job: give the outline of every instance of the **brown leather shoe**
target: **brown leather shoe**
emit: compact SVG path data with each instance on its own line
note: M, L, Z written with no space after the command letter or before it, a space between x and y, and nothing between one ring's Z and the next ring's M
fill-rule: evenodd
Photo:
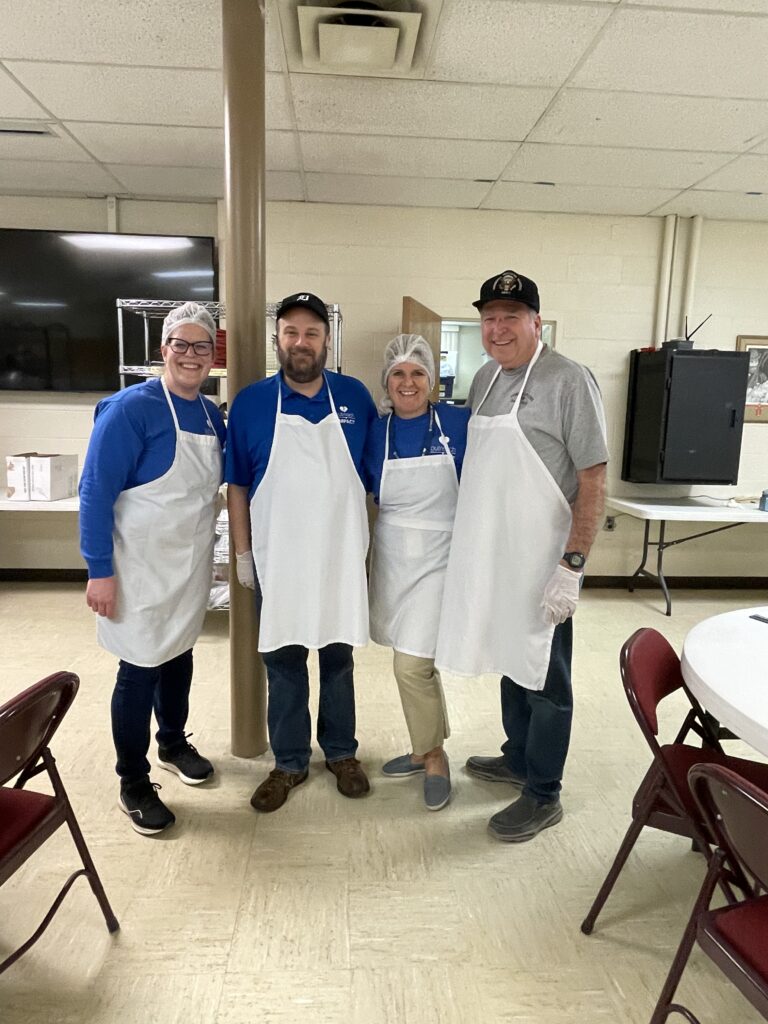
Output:
M250 801L252 807L256 810L262 812L271 812L276 810L284 804L291 789L299 785L308 778L308 769L301 773L290 773L276 768L271 771L269 775L258 787L253 794Z
M331 762L326 761L326 767L337 777L337 789L342 795L352 798L361 797L370 791L370 783L359 761L353 757Z

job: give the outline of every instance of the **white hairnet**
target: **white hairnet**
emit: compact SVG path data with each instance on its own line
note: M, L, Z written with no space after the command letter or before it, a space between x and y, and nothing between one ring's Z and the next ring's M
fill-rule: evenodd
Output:
M184 324L194 324L203 328L209 335L214 345L216 338L216 326L213 317L202 304L192 301L188 301L170 311L163 321L162 332L162 343L164 344L174 329Z

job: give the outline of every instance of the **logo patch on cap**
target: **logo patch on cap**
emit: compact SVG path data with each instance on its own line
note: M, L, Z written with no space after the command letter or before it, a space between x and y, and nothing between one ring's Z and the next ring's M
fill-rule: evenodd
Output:
M493 290L498 292L504 296L510 295L514 292L520 291L522 286L518 275L510 271L506 271L493 282Z

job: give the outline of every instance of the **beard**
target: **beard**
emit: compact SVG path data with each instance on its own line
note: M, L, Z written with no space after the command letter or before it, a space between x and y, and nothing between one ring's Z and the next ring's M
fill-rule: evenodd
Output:
M284 374L288 379L301 384L314 382L321 375L326 363L328 349L324 347L322 351L317 357L313 358L311 353L305 350L299 355L292 352L287 352L278 346L277 353L279 362Z

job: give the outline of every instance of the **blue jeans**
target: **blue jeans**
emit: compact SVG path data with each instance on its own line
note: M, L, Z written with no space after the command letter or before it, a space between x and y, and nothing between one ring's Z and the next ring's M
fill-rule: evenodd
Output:
M189 695L193 671L192 649L157 667L142 667L120 660L111 704L112 730L117 756L116 772L125 784L147 778L150 770L147 754L150 742L151 715L154 708L158 728L156 736L159 746L166 747L183 740L189 705Z
M520 686L506 676L500 679L502 722L507 738L501 749L507 766L511 771L528 779L522 792L542 802L551 802L558 798L565 763L568 751L573 713L571 670L573 623L570 619L555 627L548 669L544 687L541 691L533 691Z
M268 680L268 730L277 768L294 773L306 771L311 752L311 721L308 704L309 698L308 649L298 645L290 645L262 655L266 668ZM317 739L327 761L332 762L355 756L358 744L355 738L356 717L353 678L354 665L351 645L334 643L319 650L320 688L317 728Z

